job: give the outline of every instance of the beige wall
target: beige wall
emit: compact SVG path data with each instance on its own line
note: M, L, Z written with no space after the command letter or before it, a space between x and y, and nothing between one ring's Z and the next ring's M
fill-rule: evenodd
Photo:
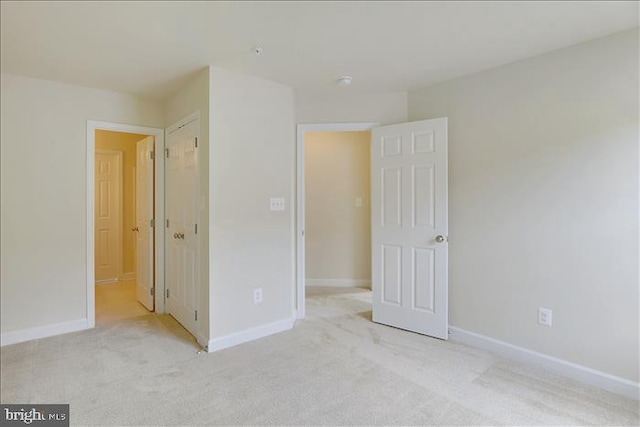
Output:
M291 88L272 82L211 67L211 148L209 160L210 166L210 276L211 336L218 337L274 322L292 318L294 303L294 202L295 134L293 93ZM269 201L270 197L284 197L286 209L280 212L270 212ZM253 303L253 288L263 288L263 301L259 306Z
M122 239L122 260L123 274L131 274L136 272L136 237L132 229L135 225L135 171L137 154L136 147L136 142L146 137L142 135L101 130L96 130L95 141L95 149L117 150L123 153L123 216Z
M1 240L0 262L2 266L0 275L1 333L10 332L87 318L86 291L87 256L86 243L86 154L87 150L86 125L88 119L157 127L163 127L164 121L160 104L126 95L2 73L1 78L0 138L1 204Z
M199 313L205 313L199 317L198 324L200 338L206 342L209 338L209 263L207 262L209 255L209 168L210 137L209 129L210 119L210 105L209 98L210 94L209 71L208 67L198 72L191 80L164 103L165 127L169 127L184 118L197 111L200 112L199 164L201 197L204 201L200 214L200 254L201 264L200 293L201 297Z
M305 199L306 277L308 281L332 280L346 284L370 284L371 274L370 191L370 146L371 134L368 130L359 132L310 132L305 134ZM355 199L361 197L361 207L356 206Z
M455 326L638 382L639 312L638 239L639 199L638 177L639 59L638 30L634 30L571 47L408 94L410 120L449 116L450 205L450 321ZM537 324L537 306L553 308L553 326L549 328Z
M341 88L338 90L315 93L296 92L295 97L296 123L321 123L344 122L376 122L382 124L391 124L405 122L407 118L407 92L388 92L366 93L355 92L352 88Z

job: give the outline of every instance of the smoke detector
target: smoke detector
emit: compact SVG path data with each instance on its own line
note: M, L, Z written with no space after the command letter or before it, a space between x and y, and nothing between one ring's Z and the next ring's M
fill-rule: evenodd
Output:
M338 85L342 87L346 87L350 85L351 84L353 79L352 78L351 76L340 76L336 81Z

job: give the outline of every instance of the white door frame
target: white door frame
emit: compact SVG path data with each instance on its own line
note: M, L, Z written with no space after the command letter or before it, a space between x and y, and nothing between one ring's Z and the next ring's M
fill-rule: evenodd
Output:
M95 130L104 130L118 132L150 135L155 137L155 218L154 230L155 240L155 311L160 314L165 312L164 296L165 292L164 267L164 229L163 225L165 220L164 203L164 152L165 145L164 129L98 121L87 120L87 145L86 166L87 174L86 178L87 236L86 244L87 264L86 278L87 298L87 320L89 329L95 327L95 243L94 239L95 227L94 211L95 207Z
M117 265L117 277L113 278L117 281L122 279L123 273L123 241L122 236L124 224L123 212L124 210L124 171L123 152L119 150L105 149L96 149L94 155L99 154L116 154L118 163L120 175L118 178L119 184L119 198L118 202L119 208L117 216L118 221L117 246L119 248L120 254L116 263ZM104 281L110 281L113 279L108 279ZM94 197L94 207L95 205L95 195ZM95 180L94 182L94 191L95 189Z
M332 132L355 131L370 131L375 127L379 126L379 123L373 122L353 122L349 123L333 123L297 124L297 137L296 156L297 160L296 177L296 212L296 315L298 319L304 319L306 310L305 305L305 237L304 233L305 225L305 166L304 161L305 157L304 140L306 132Z

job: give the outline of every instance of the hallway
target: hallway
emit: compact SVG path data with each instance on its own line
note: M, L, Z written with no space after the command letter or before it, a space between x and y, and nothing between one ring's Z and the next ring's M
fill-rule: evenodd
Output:
M97 283L95 288L96 296L96 326L104 326L125 319L145 315L150 313L147 309L138 302L136 298L136 288L135 279L115 282Z

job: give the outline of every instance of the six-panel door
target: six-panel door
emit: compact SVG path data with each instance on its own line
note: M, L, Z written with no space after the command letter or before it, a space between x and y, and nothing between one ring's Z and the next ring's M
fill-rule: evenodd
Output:
M373 129L372 154L372 261L373 321L380 323L444 339L447 338L448 317L447 302L447 232L447 122L445 118L381 127Z

